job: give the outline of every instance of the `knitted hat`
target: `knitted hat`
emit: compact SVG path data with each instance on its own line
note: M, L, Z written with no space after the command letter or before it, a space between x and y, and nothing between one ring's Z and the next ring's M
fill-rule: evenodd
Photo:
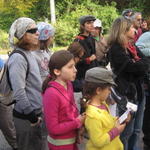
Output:
M54 27L50 24L43 22L41 22L37 24L38 29L39 33L39 40L46 40L50 37L53 37L55 32L55 31Z
M16 39L21 39L28 29L30 29L30 26L33 24L35 24L35 21L30 18L25 17L21 17L14 21L10 28L9 33L9 42L11 47L13 48L14 46L14 37L18 38Z

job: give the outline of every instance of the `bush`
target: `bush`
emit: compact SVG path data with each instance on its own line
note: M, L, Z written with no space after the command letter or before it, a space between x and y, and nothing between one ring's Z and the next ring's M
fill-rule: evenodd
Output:
M0 29L1 36L0 37L0 50L9 49L10 47L9 48L8 37L8 33Z
M78 18L83 15L93 15L97 18L98 18L103 21L102 22L104 30L104 33L107 33L114 19L115 19L118 17L118 13L115 7L115 3L110 4L112 5L107 5L103 6L99 5L95 2L91 2L91 0L87 0L85 3L85 1L81 4L80 5L76 5L76 7L72 6L75 8L70 8L69 13L67 8L66 10L68 11L61 14L59 14L59 18L57 19L56 30L56 44L63 46L66 46L72 42L74 38L79 32L79 25Z
M22 0L5 0L1 2L0 3L0 29L6 30L7 32L10 27L13 21L20 17L27 16L31 12L31 8L32 8L35 2L37 2L37 0L32 0L28 1Z

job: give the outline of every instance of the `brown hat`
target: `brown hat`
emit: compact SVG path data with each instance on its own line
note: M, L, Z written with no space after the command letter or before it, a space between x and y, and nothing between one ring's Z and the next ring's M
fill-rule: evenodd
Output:
M114 85L116 85L113 79L113 73L110 71L104 68L100 67L95 67L93 68L88 70L85 75L85 81L96 83L106 83L106 84L108 83Z

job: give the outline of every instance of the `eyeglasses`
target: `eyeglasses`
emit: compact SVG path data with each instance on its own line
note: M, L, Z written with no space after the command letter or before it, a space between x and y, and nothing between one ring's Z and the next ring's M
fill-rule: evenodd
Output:
M33 28L26 31L28 33L35 34L37 32L38 28Z

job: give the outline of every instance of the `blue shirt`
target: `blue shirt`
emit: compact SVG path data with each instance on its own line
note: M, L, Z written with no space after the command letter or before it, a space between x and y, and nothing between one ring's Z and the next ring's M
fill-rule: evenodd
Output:
M0 68L1 70L4 65L4 62L0 57Z
M145 56L150 56L150 31L146 32L141 35L136 43L136 45Z

